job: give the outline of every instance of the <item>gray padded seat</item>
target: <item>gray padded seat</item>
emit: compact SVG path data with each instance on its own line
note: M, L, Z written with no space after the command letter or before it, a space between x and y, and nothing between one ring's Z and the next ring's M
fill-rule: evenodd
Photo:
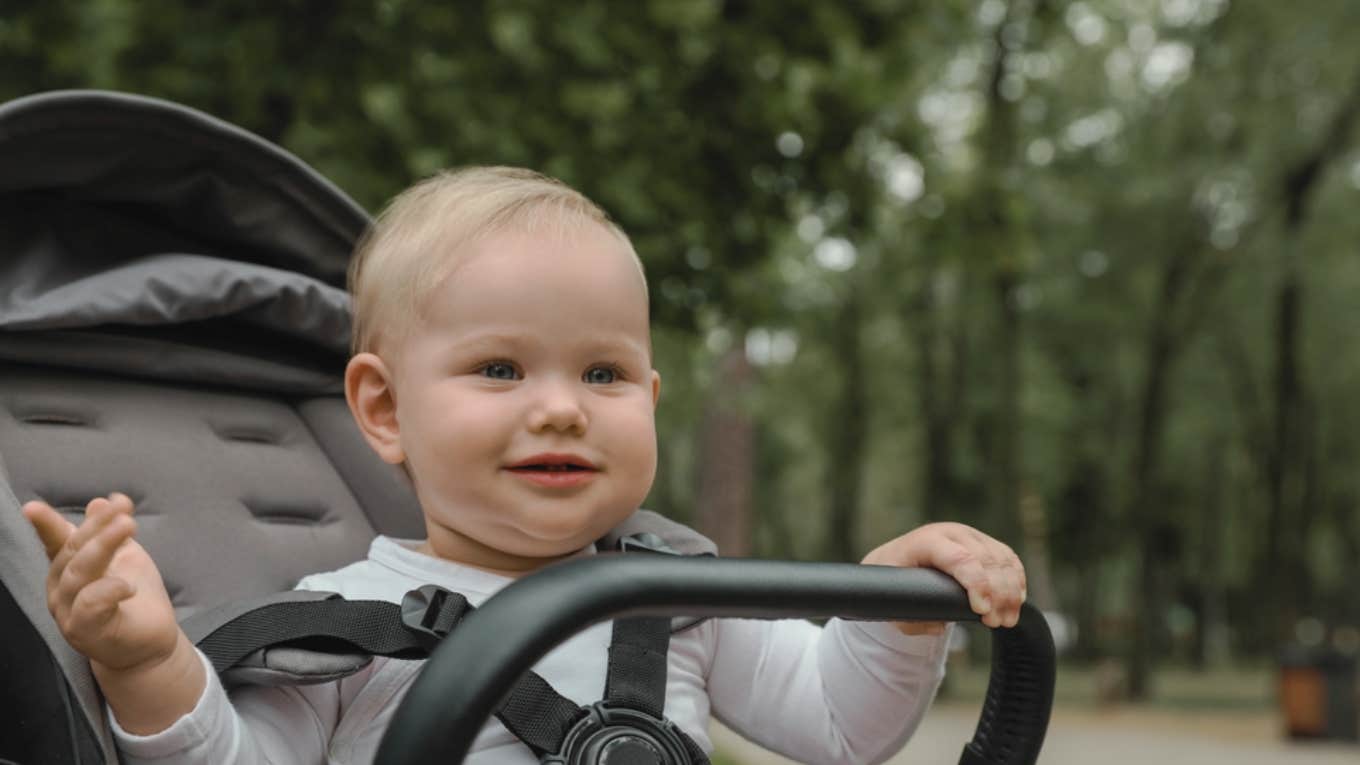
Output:
M345 565L363 556L372 536L423 537L423 522L403 472L378 460L359 435L340 394L349 341L349 299L343 288L349 255L369 220L364 210L293 155L230 124L180 105L126 94L70 90L0 103L0 377L0 689L0 762L84 765L117 761L88 663L64 642L44 607L46 560L35 533L19 513L21 502L41 497L78 519L89 499L120 489L138 503L139 539L157 560L181 620L213 605L290 590L301 576Z
M342 399L334 396L291 399L231 390L207 390L156 382L10 365L0 366L0 454L19 502L43 498L78 523L87 500L114 490L126 492L136 503L140 539L157 561L181 620L207 605L287 590L306 574L333 569L361 558L377 531L399 536L424 536L418 508L399 470L381 463L362 440ZM332 455L348 470L343 477Z

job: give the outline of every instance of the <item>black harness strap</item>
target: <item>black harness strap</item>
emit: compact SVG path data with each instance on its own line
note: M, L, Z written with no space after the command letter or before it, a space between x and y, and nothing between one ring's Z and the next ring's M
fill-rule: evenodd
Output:
M409 629L403 624L400 605L381 601L350 601L336 598L320 601L270 604L246 613L210 633L197 644L219 673L259 649L284 643L321 650L347 649L396 658L425 658L431 647L428 636ZM457 599L449 603L449 608L458 608Z
M563 751L574 729L580 726L619 725L608 710L625 709L643 713L679 741L690 764L703 765L709 762L704 752L691 737L664 719L664 710L671 625L669 619L657 617L615 619L610 646L604 700L590 707L583 707L562 696L537 674L527 673L515 686L507 699L495 713L496 718L514 735L546 762L574 762L580 751Z
M666 618L632 618L616 620L613 625L604 700L607 704L632 708L661 719L664 705L670 623ZM543 678L531 672L520 680L495 715L507 729L540 756L560 750L568 732L589 711L556 692Z
M614 622L605 690L605 701L610 704L633 708L658 718L663 716L668 665L667 658L670 636L670 620L666 618L641 617L620 619Z
M580 718L588 714L588 710L561 695L539 675L531 671L526 673L515 685L506 699L494 715L510 732L528 746L538 756L559 751L568 732Z

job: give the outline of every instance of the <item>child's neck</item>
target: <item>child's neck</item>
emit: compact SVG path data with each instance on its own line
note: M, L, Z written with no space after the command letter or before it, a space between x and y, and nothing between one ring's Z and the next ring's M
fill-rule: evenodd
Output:
M494 549L461 535L450 533L445 529L430 529L428 538L416 548L417 552L501 576L516 579L536 571L550 564L576 557L586 552L586 548L561 555L543 558L519 556Z

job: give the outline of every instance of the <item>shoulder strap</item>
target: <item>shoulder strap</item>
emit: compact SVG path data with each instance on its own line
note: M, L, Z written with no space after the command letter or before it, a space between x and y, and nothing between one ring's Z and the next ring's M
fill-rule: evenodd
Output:
M186 619L181 626L229 685L244 682L272 685L325 682L356 672L376 655L398 658L425 658L442 637L471 609L464 596L429 585L407 593L401 605L383 601L345 600L335 593L296 591L230 604Z

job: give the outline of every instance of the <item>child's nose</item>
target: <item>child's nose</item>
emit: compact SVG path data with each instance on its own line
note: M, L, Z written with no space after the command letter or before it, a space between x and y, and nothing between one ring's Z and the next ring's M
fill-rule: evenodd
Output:
M532 431L553 430L568 432L583 433L588 425L588 418L578 393L570 383L544 381L542 389L534 402L534 407L529 418L529 426Z

